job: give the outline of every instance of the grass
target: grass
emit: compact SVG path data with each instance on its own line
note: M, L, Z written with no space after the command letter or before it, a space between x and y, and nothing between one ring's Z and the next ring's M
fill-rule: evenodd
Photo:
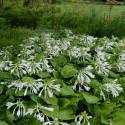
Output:
M61 8L61 12L63 13L67 11L75 11L80 13L81 14L92 14L90 13L94 10L97 15L100 16L105 15L103 14L108 15L111 7L111 5L97 4L90 4L78 3L74 3L66 4L68 3L63 3L62 4L58 4L54 5L56 6L60 8ZM119 5L114 5L112 6L111 15L112 17L121 15L122 14L125 12L125 6Z
M98 4L94 4L74 3L67 3L55 4L51 6L47 6L40 3L32 7L26 8L22 7L23 3L18 1L17 2L17 3L10 4L7 0L4 6L6 9L3 10L1 7L0 15L2 15L5 13L5 16L3 17L0 16L0 49L1 48L8 45L14 45L15 47L25 39L30 36L35 32L46 30L47 27L51 30L66 28L69 28L73 30L78 33L87 34L100 37L106 36L110 37L113 35L121 37L125 37L125 6L120 6L116 5L114 6ZM33 32L32 28L33 24L35 28ZM12 13L11 10L7 8L12 7ZM27 28L27 23L31 25ZM11 14L9 18L7 14ZM11 26L10 22L12 23L13 29ZM14 28L15 23L17 26ZM7 19L11 19L11 21L7 21L9 20ZM37 23L36 19L38 19Z
M19 44L23 42L23 40L28 38L29 37L33 34L33 31L29 29L23 28L12 28L14 29L9 29L3 30L5 29L2 30L1 28L0 33L0 48L10 45L13 45L15 49L16 48L17 48Z

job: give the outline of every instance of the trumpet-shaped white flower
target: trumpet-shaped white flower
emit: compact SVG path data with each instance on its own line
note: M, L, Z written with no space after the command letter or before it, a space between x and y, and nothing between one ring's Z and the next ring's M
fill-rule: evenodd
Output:
M89 47L93 47L91 46L95 45L97 38L95 38L91 36L89 36L83 35L79 37L80 42L82 42L85 46Z
M33 61L28 62L28 73L31 74L38 74L42 69L42 62L36 62L32 60Z
M49 55L56 56L58 56L61 51L60 47L57 45L53 45L55 46L50 46L52 47L48 48L48 51Z
M22 47L22 49L18 55L18 57L22 57L29 60L34 57L35 52L34 45L34 44L29 45L25 44L26 45L20 44L20 47ZM29 42L28 44L30 44Z
M0 70L2 71L6 70L4 71L9 71L10 67L9 65L13 62L11 61L1 61L0 64Z
M56 84L53 82L55 82L53 79L52 81L46 84L44 83L43 85L39 80L38 83L40 84L41 88L39 95L40 96L44 95L45 98L50 97L50 98L53 97L54 91L60 92L61 91L60 84Z
M105 45L105 48L109 50L113 50L113 49L117 44L117 43L113 41L111 42L108 41Z
M6 65L5 61L1 61L0 64L0 70L3 71Z
M89 116L86 112L85 110L84 112L83 112L75 118L76 125L81 125L87 123L87 125L90 125L89 119L93 118L91 117L93 116Z
M26 115L25 114L25 108L22 101L18 100L16 103L8 102L7 101L6 107L7 105L7 109L13 108L13 116L15 113L18 117Z
M122 52L119 57L117 64L118 70L120 72L125 72L125 52Z
M69 55L70 57L79 58L81 57L81 49L75 46L72 48L71 49L69 52Z
M85 70L80 71L80 72L77 77L77 79L73 88L76 90L77 85L83 86L85 89L85 90L89 91L90 89L89 85L91 81L91 78L94 78L94 76L91 71L92 71L93 68L90 64L89 66L84 69ZM81 89L78 91L81 91L83 89L81 88L82 89L78 88Z
M18 62L14 64L15 63L10 63L9 66L10 73L11 73L19 77L19 78L26 74L27 74L29 64L28 66L27 61L23 60L20 61L22 62Z
M11 57L11 53L6 49L4 51L0 51L0 56L3 60L8 61L9 61L10 55ZM10 47L11 47L11 46L10 45Z
M25 114L25 115L29 115L27 114L32 115L33 114L35 118L44 124L44 123L49 121L49 118L42 113L42 110L47 110L45 111L53 112L54 109L52 108L47 107L43 106L41 106L41 105L37 103L37 105L33 108L28 109L28 110ZM46 118L46 119L45 120L45 118Z
M69 55L71 59L72 57L80 60L80 61L84 61L84 60L89 58L92 56L88 53L90 49L91 48L86 48L82 47L82 48L75 46L68 51L68 55Z
M37 94L40 88L40 85L38 85L36 80L30 79L31 80L23 81L19 80L12 82L9 86L8 84L8 88L15 87L16 89L15 93L18 91L24 90L24 95L25 97L28 93L29 91L31 95L32 94Z
M48 72L49 73L50 73L54 71L50 65L47 63L49 63L47 59L44 59L42 62L42 69Z
M117 63L118 71L121 72L125 72L125 61L120 61Z
M109 83L107 83L103 85L104 89L105 91L106 89L106 91L111 93L113 97L115 97L119 96L119 92L120 94L123 90L123 87L122 89L121 84L117 84L117 80L118 79L114 80Z
M67 40L64 40L62 44L61 45L61 49L63 50L67 50L69 48L70 44L71 43Z
M108 76L109 73L112 67L111 66L108 62L102 61L99 59L97 59L95 63L95 68L98 74L101 75Z

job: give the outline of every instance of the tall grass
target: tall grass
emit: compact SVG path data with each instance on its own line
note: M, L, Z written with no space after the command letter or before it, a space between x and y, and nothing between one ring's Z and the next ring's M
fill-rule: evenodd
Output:
M10 45L13 45L15 49L16 47L18 49L19 46L18 45L24 42L22 41L25 39L26 39L33 34L33 31L25 28L15 28L13 29L8 29L4 30L6 29L1 29L0 32L0 49L3 47Z
M28 33L33 29L37 30L38 29L43 29L47 28L54 29L65 28L69 28L73 30L78 33L87 34L100 37L107 36L109 37L113 35L120 37L125 37L125 16L124 11L125 13L125 7L123 6L113 6L103 5L83 4L74 4L63 3L59 4L55 4L51 5L47 4L42 4L31 6L30 6L26 8L18 4L18 6L13 5L10 6L9 4L1 9L0 14L0 28L5 30L1 31L0 30L0 34L8 34L9 30L5 31L6 28L9 28L24 27L24 29L22 29L21 33L23 33L23 30L27 35L27 31L25 32L25 28L29 28ZM13 32L18 32L14 36L12 34L12 37L18 36L19 31L11 31ZM8 40L11 41L16 41L14 40ZM10 42L8 43L12 43L14 42ZM0 38L0 39L4 39L2 38Z

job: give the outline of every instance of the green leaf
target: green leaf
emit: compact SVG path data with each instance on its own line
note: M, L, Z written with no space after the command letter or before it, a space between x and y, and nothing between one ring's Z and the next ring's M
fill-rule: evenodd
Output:
M2 94L3 90L4 89L2 85L0 85L0 94Z
M61 90L60 94L63 96L75 96L75 94L72 88L72 86L64 86Z
M18 125L41 125L41 123L33 117L29 118L31 119L25 118L18 120L17 121L15 124Z
M27 77L25 75L22 79L23 82L33 83L35 79L31 77Z
M83 93L83 97L85 98L86 102L90 104L94 104L98 102L99 100L96 96L92 95L91 95L88 93Z
M40 71L38 75L39 77L44 78L48 78L52 76L50 74L46 72Z
M13 123L13 122L15 118L13 114L8 110L6 112L7 121L11 123Z
M0 72L0 81L10 81L14 78L13 77L9 72Z
M66 98L62 98L60 99L59 100L59 105L64 108L68 106L69 104L70 106L70 99Z
M125 110L121 111L123 110L118 110L120 111L115 111L117 112L113 113L113 118L112 125L125 125Z
M55 108L54 106L54 110L55 111L51 112L44 110L43 111L46 115L53 118L57 118L61 120L71 120L75 118L75 115L73 109L71 107L63 108L61 107L60 109L57 105Z
M61 66L61 67L65 65L67 63L67 59L66 58L64 55L60 55L54 59L55 62L57 66Z
M10 125L8 123L4 121L0 121L0 125Z
M108 102L104 102L102 106L101 107L101 114L105 115L106 116L113 112L114 108L116 105L115 103Z
M47 104L56 105L58 104L58 98L54 97L52 97L48 99L44 98L43 98Z
M61 75L65 78L70 78L74 76L77 72L78 71L74 68L75 67L71 65L67 65L63 67L61 71Z

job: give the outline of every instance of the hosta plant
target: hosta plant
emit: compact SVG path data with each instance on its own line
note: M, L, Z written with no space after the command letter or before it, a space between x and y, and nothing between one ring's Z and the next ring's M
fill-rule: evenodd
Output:
M125 53L125 42L115 37L110 38L95 38L91 36L83 35L77 35L73 33L69 30L66 30L55 33L43 33L40 35L27 39L24 43L20 45L20 50L16 53L13 46L7 47L0 50L0 125L124 125L125 123Z

